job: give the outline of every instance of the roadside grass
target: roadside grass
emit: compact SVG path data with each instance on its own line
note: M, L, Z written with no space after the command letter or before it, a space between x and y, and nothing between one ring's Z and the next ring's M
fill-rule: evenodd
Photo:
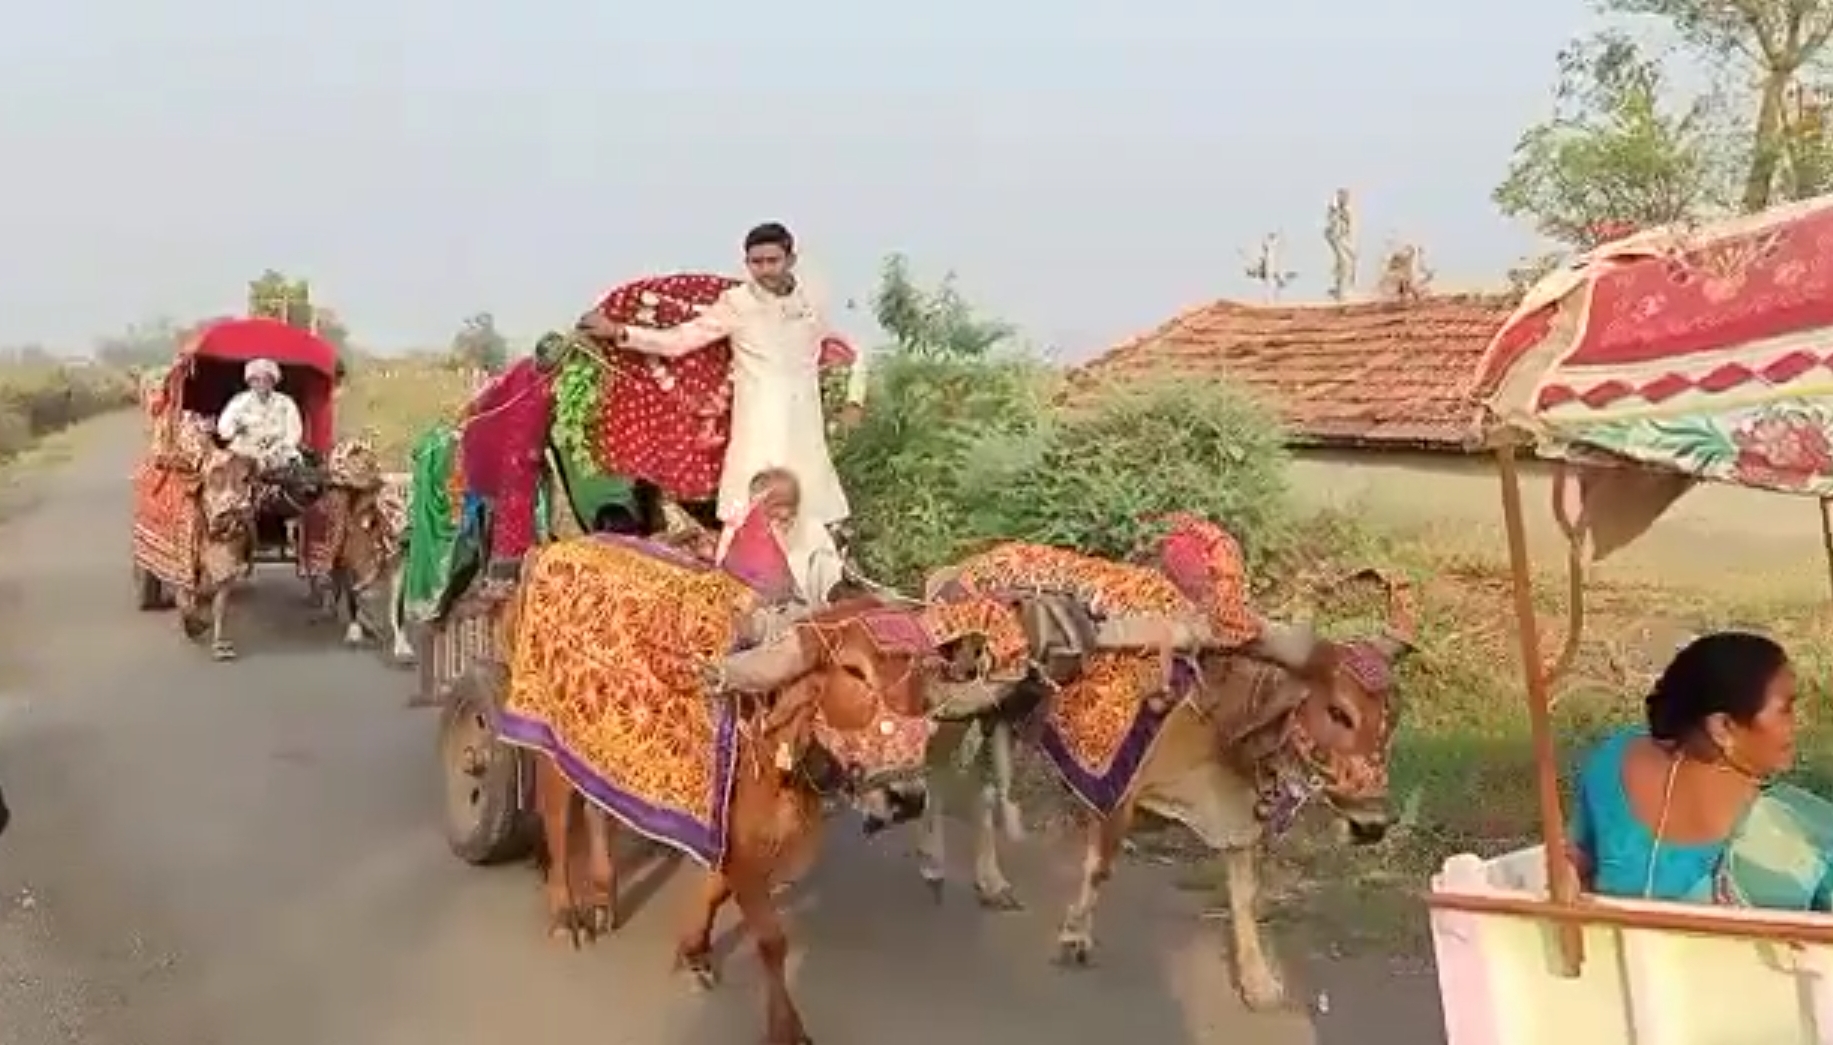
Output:
M1302 923L1301 936L1337 951L1420 952L1429 946L1422 894L1443 860L1459 851L1488 856L1539 843L1540 823L1531 737L1504 543L1499 534L1373 533L1327 515L1306 524L1317 533L1306 545L1330 550L1327 559L1340 563L1381 562L1413 580L1420 613L1418 646L1399 674L1404 710L1390 779L1399 825L1379 847L1355 848L1340 844L1341 831L1322 814L1278 847L1270 862L1270 909L1276 921ZM1569 674L1555 687L1554 731L1563 782L1576 758L1609 729L1641 721L1643 695L1676 649L1694 635L1725 628L1764 631L1788 647L1800 678L1803 731L1798 782L1826 793L1833 788L1833 731L1826 723L1833 663L1833 615L1824 599L1776 595L1763 578L1736 573L1735 554L1722 554L1725 575L1710 587L1663 585L1597 568L1586 582L1582 642ZM1550 663L1564 643L1569 619L1565 563L1535 563L1534 588L1543 659ZM1325 630L1349 634L1379 617L1378 600L1346 597L1332 602ZM1184 878L1191 889L1210 890L1221 884L1214 862L1197 856Z
M132 406L137 400L137 389L133 375L98 363L0 362L0 462L9 461L33 449L44 438L94 416Z
M375 441L385 469L406 471L414 441L436 424L453 419L472 397L471 378L432 359L390 359L356 370L347 380L338 400L338 425L345 435L363 434Z

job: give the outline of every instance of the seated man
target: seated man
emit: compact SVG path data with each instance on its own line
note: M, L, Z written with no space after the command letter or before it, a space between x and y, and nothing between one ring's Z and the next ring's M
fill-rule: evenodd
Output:
M244 375L248 388L233 397L217 419L218 433L233 453L255 460L264 473L299 462L304 434L301 413L291 398L276 390L281 376L279 367L269 359L255 359L245 364Z

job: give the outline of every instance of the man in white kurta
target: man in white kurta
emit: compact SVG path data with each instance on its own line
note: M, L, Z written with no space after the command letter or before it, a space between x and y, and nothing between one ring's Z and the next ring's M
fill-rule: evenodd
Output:
M746 240L746 266L751 278L726 292L697 318L668 330L609 324L595 314L586 317L585 328L623 348L664 358L681 357L726 338L731 344L733 395L731 436L722 465L717 508L720 520L729 526L742 520L749 506L751 481L760 473L776 467L794 474L801 487L800 517L805 525L822 531L849 518L849 506L829 452L819 374L820 345L832 332L819 297L794 275L794 244L786 228L773 224L755 228ZM863 405L867 377L863 354L851 367L842 424L855 424Z
M248 388L233 397L218 417L218 431L232 452L255 460L264 472L298 461L304 433L301 413L291 398L276 390L281 371L271 360L255 359L245 366L244 373Z

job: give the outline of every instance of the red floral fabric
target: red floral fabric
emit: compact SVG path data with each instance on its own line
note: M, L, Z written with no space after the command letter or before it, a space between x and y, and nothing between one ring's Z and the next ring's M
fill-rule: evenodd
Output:
M1833 472L1833 442L1819 417L1807 414L1797 415L1761 415L1729 434L1736 447L1735 474L1744 484L1779 489L1802 488Z
M667 360L627 351L609 351L610 372L604 379L598 435L598 464L611 474L652 482L675 500L690 502L715 498L725 451L731 433L730 344L723 340L682 358ZM614 323L666 329L685 323L710 306L737 281L715 274L683 273L642 279L615 288L599 303L598 310ZM853 349L840 339L828 339L823 345L822 366L848 365L856 358Z
M1205 611L1218 638L1232 646L1243 645L1260 635L1261 625L1249 607L1245 563L1238 542L1221 527L1194 514L1179 512L1162 519L1169 529L1156 550L1157 567L1187 599Z

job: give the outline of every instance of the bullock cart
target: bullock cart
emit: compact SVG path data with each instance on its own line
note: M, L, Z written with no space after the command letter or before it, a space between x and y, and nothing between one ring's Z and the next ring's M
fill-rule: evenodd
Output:
M418 704L440 708L440 749L446 784L445 832L454 855L473 864L489 864L523 857L531 845L533 761L527 751L500 740L511 647L506 626L526 552L549 539L606 529L689 542L713 524L712 502L730 429L730 351L723 342L669 362L611 349L575 336L551 335L533 358L520 361L480 391L453 426L424 436L415 454L404 605L419 667ZM614 289L598 306L608 319L621 323L667 328L686 321L715 300L733 281L716 275L682 274L641 279ZM853 360L851 348L832 340L824 347L822 366L835 372Z
M132 558L136 600L141 609L161 609L201 587L199 557L210 524L200 502L202 456L220 442L215 434L214 419L244 386L244 366L253 359L269 359L282 371L278 390L295 400L303 420L305 464L282 474L255 477L249 495L253 508L246 550L236 553L250 563L294 562L305 577L327 573L333 556L332 537L312 508L326 486L320 465L332 447L338 361L335 346L313 333L269 318L225 319L202 327L183 344L171 366L143 389L142 402L148 421L149 444L136 471L132 535Z
M1475 380L1482 437L1497 461L1535 760L1543 845L1484 860L1468 853L1451 857L1432 881L1428 899L1449 1043L1459 1045L1575 1041L1675 1045L1833 1041L1833 916L1609 898L1584 894L1569 867L1550 694L1579 649L1584 566L1632 542L1694 484L1716 482L1820 499L1823 537L1833 552L1827 501L1833 484L1833 197L1702 227L1650 230L1598 248L1534 287L1489 347ZM1518 461L1530 453L1558 461L1555 514L1569 540L1573 614L1560 653L1546 662L1533 605Z

